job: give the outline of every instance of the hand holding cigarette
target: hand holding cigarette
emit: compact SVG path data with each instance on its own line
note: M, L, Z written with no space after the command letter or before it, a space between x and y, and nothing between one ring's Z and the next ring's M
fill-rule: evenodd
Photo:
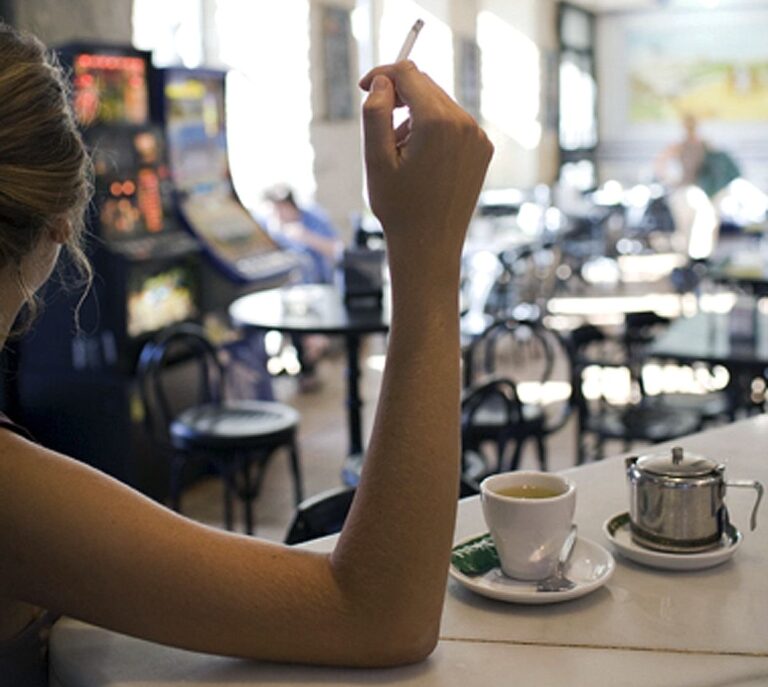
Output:
M492 145L472 117L465 112L438 86L411 62L405 60L371 70L360 82L362 88L370 91L363 108L363 116L366 168L371 209L382 223L387 236L390 265L393 278L402 264L406 270L427 273L435 265L442 275L444 270L457 270L464 238L493 150ZM392 122L393 110L401 103L410 109L410 121L395 129ZM410 33L400 54L407 54L415 39ZM418 21L411 31L418 35Z

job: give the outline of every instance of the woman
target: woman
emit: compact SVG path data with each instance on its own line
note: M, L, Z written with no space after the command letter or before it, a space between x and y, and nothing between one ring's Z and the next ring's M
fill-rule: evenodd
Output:
M39 646L39 631L47 623L42 609L79 618L123 633L194 650L269 660L351 666L388 666L423 660L436 645L454 522L459 458L458 286L461 246L493 148L472 119L410 62L374 68L360 83L368 93L363 110L366 165L371 206L386 230L393 304L387 364L365 467L353 506L335 550L326 556L209 528L187 520L90 467L38 445L6 417L0 430L0 683L32 685L35 665L23 665ZM88 162L68 108L60 75L37 40L0 26L0 344L4 343L19 313L48 278L63 246L83 265L79 242L83 209L88 197ZM393 130L392 110L403 103L410 108L410 123Z

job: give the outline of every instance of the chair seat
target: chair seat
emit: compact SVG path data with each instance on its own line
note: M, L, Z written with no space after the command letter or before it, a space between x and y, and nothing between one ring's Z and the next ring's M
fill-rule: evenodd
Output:
M199 449L220 450L253 449L278 443L284 435L288 435L297 429L300 417L298 412L293 408L284 404L265 401L243 400L241 401L229 401L222 404L206 404L187 409L177 416L171 424L170 431L172 444L177 448L190 450Z
M647 407L639 406L614 410L588 420L586 429L608 438L656 443L673 439L695 432L700 428L701 416L694 412L667 407L655 406Z
M508 413L499 399L495 397L491 397L482 403L473 416L473 428L499 429L508 425ZM544 416L544 412L541 406L533 404L520 404L522 415L521 421L525 423L533 423L543 420ZM515 427L508 427L513 431Z

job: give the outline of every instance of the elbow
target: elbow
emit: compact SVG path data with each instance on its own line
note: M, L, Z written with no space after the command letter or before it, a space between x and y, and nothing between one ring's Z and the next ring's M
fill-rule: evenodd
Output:
M438 631L432 632L425 632L416 637L412 636L403 638L395 643L386 659L386 665L390 667L396 667L410 665L425 661L433 652L437 646L438 642Z
M360 635L365 637L360 655L362 659L363 667L380 668L399 667L419 663L427 659L436 648L439 638L439 619L434 622L421 622L402 619L377 623L366 633Z

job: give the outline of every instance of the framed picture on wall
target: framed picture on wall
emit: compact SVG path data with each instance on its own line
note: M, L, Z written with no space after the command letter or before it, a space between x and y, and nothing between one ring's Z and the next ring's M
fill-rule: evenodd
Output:
M322 43L324 76L325 120L344 120L354 117L354 106L352 89L351 52L352 39L350 13L347 8L332 6L324 6L322 12Z
M666 26L629 26L626 32L628 79L628 119L630 123L639 124L678 120L686 113L703 120L714 120L735 122L768 121L768 45L765 40L765 24L748 24L743 21L726 22L715 13L697 18L701 24L697 30L689 30L670 21Z

